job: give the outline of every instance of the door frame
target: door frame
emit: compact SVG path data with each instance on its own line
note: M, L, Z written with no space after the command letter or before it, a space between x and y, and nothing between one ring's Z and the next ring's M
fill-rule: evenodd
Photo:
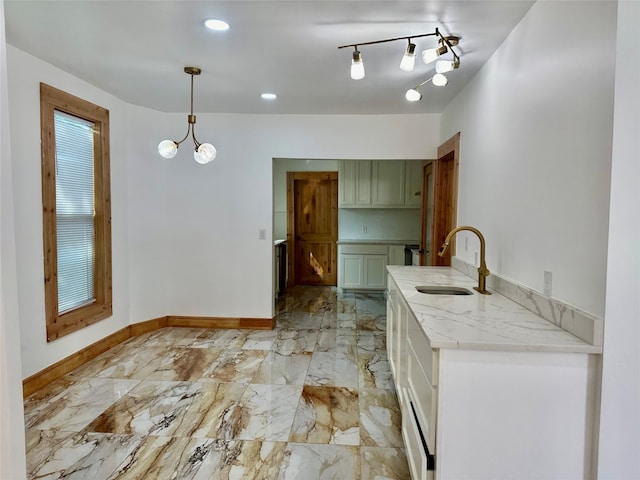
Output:
M437 160L432 162L434 179L433 184L433 212L430 259L433 266L451 266L451 257L455 255L456 251L455 239L453 239L444 257L438 257L439 247L444 241L449 231L457 225L458 186L460 155L460 131L440 145L437 150ZM422 217L422 230L421 249L426 248L422 245L426 228L426 200L423 200ZM422 266L426 263L424 254L420 257ZM426 185L423 184L423 191L426 192ZM447 175L447 170L451 171L452 175ZM423 183L424 181L424 169L423 171Z
M309 180L314 179L318 180L325 179L334 180L338 181L338 171L298 172L287 171L287 243L288 247L287 264L288 273L286 286L295 286L295 260L296 250L295 213L295 205L294 184L295 180ZM332 215L331 222L335 225L336 237L338 234L338 213L336 209L334 214L332 209ZM339 200L336 197L336 208ZM336 260L336 268L337 266L337 257Z
M431 256L427 257L426 243L425 241L427 234L427 213L431 213L432 223L432 229L433 231L434 192L435 182L432 182L432 187L430 191L428 188L428 184L427 175L433 175L436 160L426 160L423 161L421 173L422 175L422 188L421 211L421 234L419 243L420 263L421 266L427 266L427 261L431 262ZM432 211L428 212L430 203Z

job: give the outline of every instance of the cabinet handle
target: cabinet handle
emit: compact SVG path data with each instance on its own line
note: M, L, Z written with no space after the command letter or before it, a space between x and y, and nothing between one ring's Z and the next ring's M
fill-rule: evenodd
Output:
M410 400L409 402L415 423L417 427L420 438L427 460L427 470L431 470L431 471L435 470L435 457L430 453L419 422L418 417L416 412L412 401Z

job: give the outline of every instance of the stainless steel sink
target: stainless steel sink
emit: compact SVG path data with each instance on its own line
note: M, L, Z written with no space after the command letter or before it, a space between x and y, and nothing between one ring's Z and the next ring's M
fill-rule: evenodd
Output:
M462 287L448 286L415 286L416 290L421 293L435 295L472 295L471 291L467 289Z

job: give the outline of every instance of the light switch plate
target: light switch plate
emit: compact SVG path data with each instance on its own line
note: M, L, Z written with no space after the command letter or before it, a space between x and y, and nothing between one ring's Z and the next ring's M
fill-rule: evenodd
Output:
M259 240L266 240L266 229L259 229Z

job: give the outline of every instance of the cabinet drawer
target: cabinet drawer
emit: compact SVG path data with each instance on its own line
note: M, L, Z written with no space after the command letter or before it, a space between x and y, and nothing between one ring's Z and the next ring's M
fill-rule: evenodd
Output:
M436 428L437 392L436 388L432 385L427 374L418 358L411 341L408 341L407 357L407 381L409 389L410 398L412 399L416 414L430 452L435 454L436 450L435 438Z
M381 255L387 255L388 251L388 246L384 244L338 244L339 254L340 254Z
M406 450L407 459L410 469L412 480L433 480L433 459L425 448L424 439L418 426L414 412L411 397L404 388L404 393L405 401L402 407L402 435Z
M438 385L438 353L432 349L430 342L423 330L413 315L409 315L407 336L408 342L413 348L416 357L416 361L420 364L430 384L434 386Z

